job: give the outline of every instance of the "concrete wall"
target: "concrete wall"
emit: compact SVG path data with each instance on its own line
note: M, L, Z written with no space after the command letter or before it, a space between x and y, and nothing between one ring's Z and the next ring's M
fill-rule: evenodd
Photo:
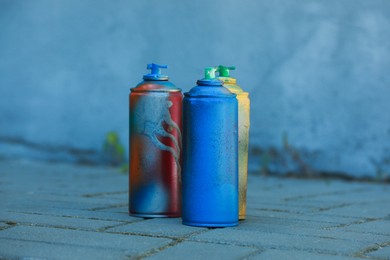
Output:
M237 69L233 74L244 89L250 92L252 103L251 148L250 166L253 171L274 172L298 171L306 175L321 172L362 176L382 177L390 174L390 1L369 0L299 1L286 0L164 1L132 1L0 0L0 153L2 157L29 157L54 160L94 160L101 149L106 133L111 130L118 132L124 144L128 142L128 89L140 82L145 71L146 64L151 62L167 64L171 67L166 72L174 83L187 91L202 77L204 67L219 64L235 65Z

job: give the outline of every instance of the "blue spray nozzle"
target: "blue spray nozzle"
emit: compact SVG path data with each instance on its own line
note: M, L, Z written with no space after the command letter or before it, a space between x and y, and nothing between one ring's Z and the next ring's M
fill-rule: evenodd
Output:
M166 65L160 65L153 63L147 65L147 69L150 69L151 70L151 74L161 74L161 69L164 68L168 68L168 66Z
M144 75L144 77L143 78L147 80L168 80L168 76L166 75L161 74L161 69L164 68L168 68L168 66L166 65L160 65L153 63L149 64L147 64L147 69L150 69L151 71L151 73Z

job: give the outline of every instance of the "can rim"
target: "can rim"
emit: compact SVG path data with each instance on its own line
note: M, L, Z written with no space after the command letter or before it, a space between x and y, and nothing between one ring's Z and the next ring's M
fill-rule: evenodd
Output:
M215 95L199 94L193 94L189 92L187 92L183 94L185 95L183 96L190 97L195 97L193 98L200 97L217 98L236 98L237 94L233 93L232 93L229 95L217 95L213 94Z
M174 92L181 92L181 89L156 89L142 90L135 88L131 88L130 91L133 92L137 92L139 93L143 92L147 93L152 92L161 92L165 93Z

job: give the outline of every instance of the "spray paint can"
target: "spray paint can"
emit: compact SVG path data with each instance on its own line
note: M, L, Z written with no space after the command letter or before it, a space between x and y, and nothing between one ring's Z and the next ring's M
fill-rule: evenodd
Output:
M197 81L197 85L185 94L183 101L183 163L182 186L183 195L182 214L183 224L194 226L217 227L234 226L238 225L238 135L237 130L238 126L237 101L236 96L223 87L221 81L215 79L215 68L205 68L205 78Z
M238 105L238 146L239 188L239 219L244 220L246 216L246 205L247 183L248 161L248 148L249 138L250 116L250 104L249 93L243 91L241 87L236 84L236 79L230 76L230 70L235 70L235 67L229 67L220 65L217 69L219 76L216 78L223 82L223 86L227 88L231 92L237 95Z
M130 107L130 115L129 122L130 134L129 138L130 144L129 191L129 215L148 218L153 217L179 217L181 209L181 186L180 181L181 165L181 137L182 95L181 90L168 80L168 76L161 74L161 68L168 67L155 64L148 64L147 69L151 69L151 73L143 76L143 81L131 90L129 99Z

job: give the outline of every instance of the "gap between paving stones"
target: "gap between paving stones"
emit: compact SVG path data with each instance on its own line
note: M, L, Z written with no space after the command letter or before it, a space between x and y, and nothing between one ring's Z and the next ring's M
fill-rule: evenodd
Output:
M4 230L16 226L28 226L37 227L52 228L68 230L73 230L84 231L102 233L122 234L127 235L147 236L152 237L172 238L173 237L163 236L159 236L147 235L139 233L111 232L106 232L107 229L118 227L131 224L137 222L124 222L119 224L113 225L108 226L96 229L91 228L73 227L57 225L47 225L35 223L21 221L19 222L11 222L14 224L9 225L9 227L0 228L0 230ZM142 221L144 220L139 220Z
M356 188L354 189L342 191L334 191L321 193L305 195L301 195L288 198L284 198L283 200L287 202L289 201L305 199L310 198L314 198L322 196L335 195L340 195L344 194L360 192L364 191L368 191L371 189L365 188Z
M87 198L103 196L112 195L124 194L128 194L128 191L119 191L117 192L104 192L98 193L84 194L80 195L83 197L87 197Z
M389 242L385 242L383 243L377 244L367 247L360 251L352 255L355 257L363 257L368 258L367 254L374 252L384 247L386 247L390 246L390 240ZM381 258L376 258L379 259Z
M345 208L351 206L360 206L369 205L372 203L370 202L357 202L353 203L342 203L327 207L321 207L317 209L313 209L307 212L298 210L283 209L273 208L262 208L256 207L252 208L253 210L262 211L266 211L282 213L289 213L293 214L302 215L309 213L315 213L329 211L333 209ZM389 202L389 200L385 199L381 199L383 200L378 200L375 202ZM272 205L281 206L285 206L284 204L276 203L272 203ZM350 216L345 216L336 214L338 215L336 216L343 217L348 217Z
M49 216L58 217L69 218L80 219L93 220L108 221L123 222L127 224L134 223L141 221L143 221L143 219L131 220L132 221L127 220L123 220L114 218L105 218L89 217L79 216L67 215L48 213L33 212L25 211L10 211L8 212L17 213L28 214L32 215Z
M4 223L7 225L1 226L0 227L0 231L5 230L11 228L16 225L18 224L14 222L10 223L9 221L4 221L6 222L2 222L0 223Z
M88 209L88 210L93 211L104 210L108 209L112 209L128 206L128 203L119 203L121 204L116 204L108 206L99 207L93 208Z
M294 211L282 209L278 209L262 208L253 208L253 210L262 211L267 211L281 213L289 213L298 214L302 214L303 212L298 211Z
M109 221L124 222L128 223L137 222L143 220L143 219L132 217L127 214L101 211L93 211L81 209L79 211L78 209L71 211L74 214L68 213L55 213L58 211L50 212L46 210L44 211L40 211L28 211L20 210L22 211L11 210L7 212L9 212L35 215L50 216L81 219L94 220ZM104 217L97 215L95 214L104 214ZM93 214L93 216L86 216L86 214Z
M189 241L187 239L192 236L201 234L209 231L209 229L205 229L203 230L195 231L195 232L188 235L184 236L180 238L171 238L174 240L170 243L166 245L156 249L153 249L146 253L136 258L137 259L142 259L155 254L171 247L173 247L185 241ZM163 237L165 238L169 238L171 237ZM152 237L157 237L155 236L154 236Z
M183 235L182 237L166 235L158 234L151 234L138 232L122 231L104 231L104 233L116 234L127 235L140 236L151 237L164 238L168 238L173 240L177 240L186 239L194 235L196 235L204 233L209 231L209 229L205 228L204 230L196 231L193 232L187 235ZM139 223L137 222L132 222L134 223L129 223L129 225L136 223Z
M311 212L326 211L334 209L343 208L351 206L360 206L369 205L372 203L370 202L355 202L353 203L342 203L337 205L321 208L317 209L319 210L314 210ZM377 204L379 202L388 202L390 204L388 199L383 199L381 200L376 200Z
M333 205L335 206L324 207L320 207L320 208L316 210L312 210L312 212L320 212L327 211L338 208L342 208L352 205L357 205L353 203L340 203L342 204Z
M374 221L380 220L384 220L385 219L377 218L364 218L362 219L348 223L336 225L328 227L321 228L324 230L330 230L345 227L349 226L362 224Z

